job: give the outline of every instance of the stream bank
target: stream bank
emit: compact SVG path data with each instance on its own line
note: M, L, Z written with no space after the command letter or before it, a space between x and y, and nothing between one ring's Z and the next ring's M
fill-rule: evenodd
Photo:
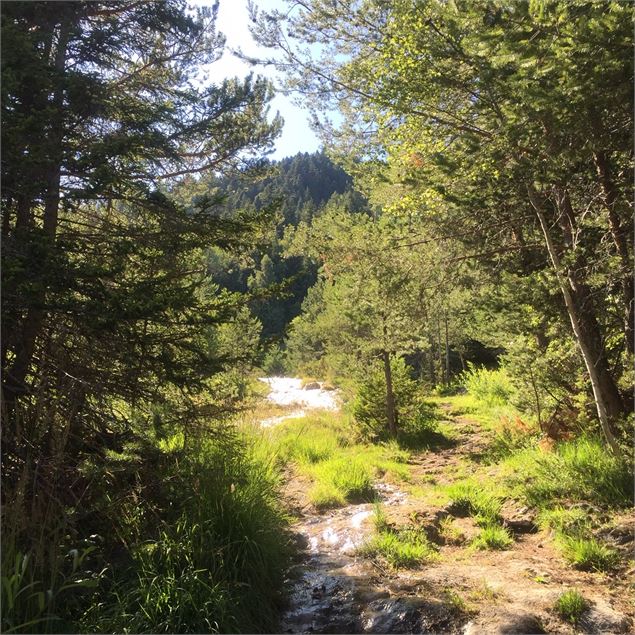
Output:
M446 424L452 427L453 443L411 454L409 482L400 485L379 476L372 486L391 527L414 527L425 532L438 551L438 558L410 569L393 569L379 559L360 555L359 548L375 533L373 502L352 503L322 512L311 504L307 495L311 480L289 465L284 496L297 519L292 528L298 549L296 561L288 573L289 601L281 621L280 632L297 633L464 633L468 635L483 633L632 633L633 610L628 601L632 591L627 578L573 569L564 562L548 532L540 529L529 511L510 502L505 504L502 521L513 536L513 545L501 550L475 550L470 543L479 530L476 520L458 509L415 492L416 488L444 486L453 482L459 473L482 468L481 459L491 441L490 434L468 416L456 416L446 411ZM576 628L555 614L553 607L561 592L571 588L580 589L591 605ZM309 411L304 401L300 382L286 392L290 409L300 406ZM456 534L448 535L444 528L451 524Z

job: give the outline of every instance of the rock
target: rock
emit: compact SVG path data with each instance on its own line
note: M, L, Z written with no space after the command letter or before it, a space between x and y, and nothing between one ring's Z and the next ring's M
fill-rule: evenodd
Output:
M421 600L417 602L414 598L398 598L394 599L383 599L369 603L361 618L362 631L368 633L408 633L419 632L420 611L418 604L422 604Z
M535 521L535 517L528 508L525 507L518 509L506 502L501 511L501 517L503 524L515 533L534 533L538 531L538 527Z
M475 620L468 622L463 631L464 635L481 635L486 632L489 635L527 635L542 634L546 633L538 617L520 610L518 611L504 610L498 613L488 614L483 614Z
M313 390L320 389L320 384L317 382L309 382L304 386L304 390Z
M630 618L614 610L604 600L597 600L594 604L582 617L579 622L579 629L587 633L607 634L625 633L629 632L632 622Z

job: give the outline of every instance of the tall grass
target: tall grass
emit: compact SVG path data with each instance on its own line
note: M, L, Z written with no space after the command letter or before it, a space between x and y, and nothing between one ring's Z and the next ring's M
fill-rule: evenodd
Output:
M566 441L558 444L553 452L545 452L538 447L523 449L507 459L503 464L507 468L509 481L515 484L517 493L533 505L541 508L559 501L592 501L610 506L623 507L631 505L633 498L633 477L632 466L611 454L600 439L589 437L582 437L572 441Z
M264 460L244 438L224 438L222 442L209 440L199 445L198 449L179 465L179 473L170 475L178 498L170 502L180 510L176 522L159 522L156 534L138 541L131 550L132 564L123 578L113 577L111 593L101 606L94 606L81 621L84 627L113 632L196 633L275 631L283 586L283 577L289 553L285 539L286 520L278 499L278 477L270 461Z
M157 633L276 632L289 551L285 535L287 520L278 497L279 475L273 460L249 439L227 429L184 446L182 434L142 442L106 456L106 462L85 468L101 486L94 491L83 525L48 520L38 535L25 536L17 521L3 514L2 591L2 632L86 632Z
M344 413L315 413L301 419L286 421L268 432L263 442L280 464L293 463L299 471L309 477L314 482L309 491L309 500L318 509L340 507L349 502L371 501L374 497L373 480L383 477L396 481L407 481L410 477L410 471L407 465L411 453L402 448L397 440L375 444L364 441L352 419Z

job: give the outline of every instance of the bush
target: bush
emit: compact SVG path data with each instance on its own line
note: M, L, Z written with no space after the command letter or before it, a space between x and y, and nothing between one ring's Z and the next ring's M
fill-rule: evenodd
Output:
M507 404L514 391L511 381L505 370L501 369L495 370L491 370L484 368L479 368L468 362L468 370L464 372L462 376L464 384L469 393L484 405L491 406L503 405Z
M423 401L419 384L410 377L410 370L402 358L392 357L391 364L393 389L399 429L408 434L425 433L434 429L435 423L430 407ZM374 439L385 439L388 434L388 426L386 410L386 383L383 365L376 361L367 371L366 375L358 382L356 398L353 407L354 418L360 424L365 435Z

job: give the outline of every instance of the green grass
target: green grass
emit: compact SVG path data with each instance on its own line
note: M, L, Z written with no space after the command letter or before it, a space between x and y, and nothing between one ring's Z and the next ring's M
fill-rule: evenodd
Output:
M340 506L346 502L360 502L373 500L374 496L372 473L366 464L360 461L346 457L339 457L319 462L310 468L310 473L316 482L315 486L309 493L310 500L316 507L321 508Z
M446 493L454 507L457 511L475 515L480 523L487 524L498 521L500 517L502 502L499 496L487 490L474 479L468 479L449 485L446 490Z
M619 563L619 554L608 546L594 538L590 537L566 536L563 535L558 538L558 543L566 560L574 567L581 570L598 571L610 571Z
M411 527L396 529L388 523L383 507L380 503L376 503L373 516L375 535L358 550L359 555L374 558L380 558L393 568L414 568L435 558L437 554L435 549L428 540L423 530Z
M559 505L550 509L545 509L538 515L538 522L539 526L544 529L550 529L563 534L576 534L586 530L588 526L589 520L588 514L582 508L568 508Z
M633 479L632 468L628 463L613 456L600 439L584 437L579 439L560 443L553 452L546 452L537 446L518 451L502 463L506 476L517 492L528 504L540 508L552 506L556 501L592 501L597 504L618 507L627 507L632 505L633 489Z
M589 605L586 599L580 593L577 589L569 589L560 595L557 599L554 607L556 612L562 619L570 622L575 625Z
M276 628L285 572L290 552L286 535L287 520L279 499L279 474L269 452L254 439L230 434L221 438L201 440L185 455L162 472L160 482L168 487L160 492L167 506L159 517L149 513L147 523L128 528L130 544L128 569L112 569L108 585L97 602L82 616L80 632L151 632L155 633L192 632L270 632Z
M343 506L349 502L373 501L374 497L373 481L379 477L396 482L407 482L410 478L410 470L407 464L411 454L394 441L376 444L365 443L358 434L350 417L343 413L318 413L299 419L286 421L267 432L263 437L263 443L268 447L268 451L281 464L294 463L298 470L311 478L313 485L309 492L309 500L318 510Z
M359 550L360 554L369 557L379 557L386 561L392 568L414 568L435 558L436 552L422 531L410 528L397 531L382 530L374 536Z
M512 546L514 542L513 538L509 530L501 526L492 524L483 527L477 536L473 539L472 544L473 547L480 550L504 550Z

